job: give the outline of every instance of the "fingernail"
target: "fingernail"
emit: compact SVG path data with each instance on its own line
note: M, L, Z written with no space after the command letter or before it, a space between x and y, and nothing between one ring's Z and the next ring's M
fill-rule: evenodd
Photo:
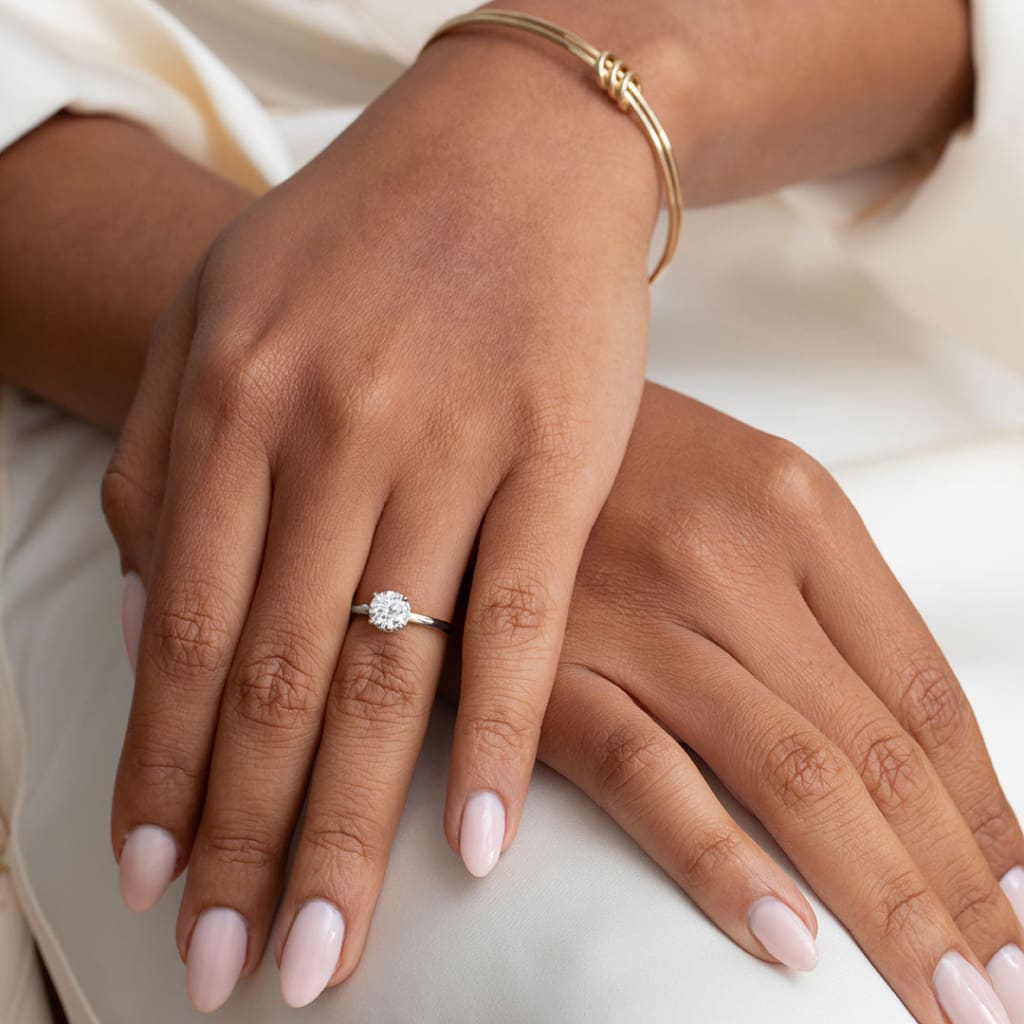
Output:
M188 995L194 1007L201 1012L212 1012L224 1004L231 994L240 976L245 961L247 949L247 928L244 918L237 912L228 908L212 908L202 912L195 925L187 954L186 983Z
M953 1024L1011 1024L1007 1012L996 993L979 971L958 953L950 952L941 958L933 974L933 985L940 1005Z
M150 909L161 897L173 878L177 860L177 844L169 832L157 826L143 825L135 828L129 833L122 849L119 866L119 875L121 898L128 909L141 912Z
M299 1008L313 1002L323 991L335 972L345 932L344 922L340 911L332 904L324 900L316 899L306 903L295 917L282 954L280 977L283 998L290 1007Z
M459 835L460 851L464 863L469 872L476 877L484 877L493 869L499 859L505 831L505 808L500 798L495 792L483 791L470 796L464 806Z
M134 572L128 572L123 578L122 603L122 626L124 642L128 658L133 672L136 667L139 642L146 600L145 588L139 575Z
M1013 1024L1024 1024L1024 953L1018 946L1011 944L1004 947L988 962L987 969L997 994L1006 1009Z
M1012 906L1023 927L1024 925L1024 867L1013 867L1001 880L1000 885Z
M812 971L818 964L818 954L815 940L801 918L786 904L774 897L763 897L753 904L748 914L748 928L769 954L786 966L799 971Z

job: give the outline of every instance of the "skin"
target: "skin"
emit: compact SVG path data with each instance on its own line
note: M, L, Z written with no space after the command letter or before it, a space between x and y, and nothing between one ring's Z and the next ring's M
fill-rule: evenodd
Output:
M103 496L125 565L140 572L149 591L136 691L114 807L114 850L134 824L158 823L177 836L189 878L178 927L183 958L197 912L212 904L236 907L250 924L247 972L258 964L283 880L285 850L308 784L310 810L284 897L282 921L313 895L343 907L348 935L332 983L357 965L444 653L440 635L412 629L396 644L357 620L342 643L336 627L362 585L417 568L413 606L450 615L483 516L467 623L446 832L456 849L461 801L473 788L497 789L510 808L504 845L512 840L535 750L604 805L741 946L766 956L745 925L748 906L774 892L815 929L812 911L789 880L725 816L672 736L685 740L761 818L855 935L920 1022L942 1021L929 980L939 956L954 948L979 966L1020 931L994 879L1024 858L1024 846L964 699L947 665L836 487L806 456L689 400L641 383L647 299L643 259L658 186L641 136L579 74L523 40L473 33L440 42L322 157L258 203L165 150L141 130L102 119L58 118L0 157L4 334L38 337L39 346L4 346L4 376L101 423L119 426L135 388L150 326L158 322ZM655 43L620 16L568 4L544 13L595 38L621 38L678 148L690 203L711 202L900 152L948 132L970 101L964 7L935 1L867 20L853 4L810 5L799 20L779 3L746 8L739 33L733 6L693 4L685 20L663 9ZM618 622L619 594L666 586L679 597L661 644L630 649L643 630ZM864 871L838 879L828 861L855 842ZM619 142L599 167L579 158L598 131ZM574 116L555 125L544 115L552 88ZM252 797L239 778L261 796L258 820L239 816ZM130 220L103 216L146 193ZM376 439L397 420L406 421L387 452ZM751 84L726 84L725 53ZM750 621L752 601L774 610L772 622ZM750 518L751 494L776 514ZM727 686L736 701L709 700Z

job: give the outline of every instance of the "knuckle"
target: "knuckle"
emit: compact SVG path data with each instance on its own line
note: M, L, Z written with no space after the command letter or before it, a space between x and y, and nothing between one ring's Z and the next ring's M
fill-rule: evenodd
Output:
M885 813L893 812L925 791L927 777L923 754L913 740L905 734L880 733L869 741L864 752L860 771L860 775L869 794L880 809Z
M530 749L535 737L536 730L516 714L494 714L476 715L468 719L464 727L464 734L472 757L496 757L504 759L520 758L525 750Z
M227 435L234 424L254 430L260 427L271 411L280 407L282 395L287 395L293 372L288 344L279 344L274 337L250 333L248 329L235 327L233 331L216 339L216 343L204 347L204 373L195 385L198 407L205 415L210 435L217 436Z
M485 595L477 604L472 625L473 629L485 640L516 644L530 642L544 631L547 604L542 584L536 579L522 574L504 581L493 582Z
M838 489L830 473L816 460L796 445L782 438L772 437L765 440L762 458L762 476L769 508L793 512L802 518L816 513L827 503L833 499Z
M980 929L990 930L993 922L1006 923L1006 915L1011 913L1005 903L1005 897L993 878L984 876L986 872L979 879L977 872L971 882L957 886L955 895L950 905L951 914L959 929L968 936Z
M262 728L289 728L306 724L311 716L319 711L316 655L296 633L261 640L241 656L234 669L234 683L230 691L234 697L234 710L241 720Z
M875 930L887 941L899 946L906 944L916 946L927 933L929 921L935 917L934 899L920 879L906 876L885 882L880 895L873 901Z
M600 742L595 770L596 783L603 793L628 798L649 787L654 774L661 775L667 767L663 743L648 732L631 725L620 725Z
M917 656L908 663L901 682L901 708L910 733L927 746L940 746L956 738L966 724L968 713L966 697L939 655L929 653Z
M991 800L973 802L967 813L967 820L975 839L990 863L1006 870L1021 861L1024 844L1016 817L1000 791Z
M742 840L735 830L711 830L690 839L682 856L679 869L689 889L698 889L721 885L729 876L725 873L741 858Z
M221 826L208 826L203 829L199 845L203 855L225 864L256 869L267 868L275 865L280 858L280 847L264 834L252 831L247 834Z
M138 750L129 755L126 766L126 775L133 787L165 793L176 791L192 792L203 782L204 770L180 754L169 751Z
M340 384L334 383L323 394L325 410L334 421L347 424L366 423L372 431L377 425L393 421L400 388L396 386L390 357L383 351L373 347L357 356L356 363Z
M765 762L764 777L769 790L783 805L800 814L812 814L830 803L849 784L851 771L840 754L821 735L794 733L777 740L769 749Z
M377 859L380 843L377 831L369 822L348 816L331 826L321 825L307 827L304 840L312 850L330 862L349 861L372 863Z
M232 648L231 637L219 609L221 602L219 592L207 585L197 583L191 587L178 586L159 606L153 625L154 646L153 655L159 670L174 678L189 678L199 675L215 675L226 669Z
M400 643L391 637L383 636L359 642L345 658L341 676L332 692L339 711L347 718L378 720L391 718L401 720L417 715L423 710L425 685L421 685L423 667L411 652L411 646Z

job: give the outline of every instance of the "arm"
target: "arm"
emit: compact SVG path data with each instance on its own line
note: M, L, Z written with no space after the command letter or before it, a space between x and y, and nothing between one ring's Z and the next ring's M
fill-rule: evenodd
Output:
M116 430L125 415L135 389L153 323L219 230L249 203L251 197L169 149L144 128L111 118L60 115L50 120L0 154L0 377L102 426Z
M795 4L782 0L647 0L631 3L595 3L584 0L509 0L484 6L507 7L535 14L569 27L600 48L608 47L638 72L648 96L678 151L688 206L712 204L871 164L943 138L970 113L973 81L969 8L965 0L910 0L898 4L867 0L816 0ZM489 46L513 51L547 51L546 45L517 34L488 32ZM550 62L552 54L544 52L537 57Z
M779 0L722 3L703 0L647 0L642 4L596 4L580 0L526 0L515 7L561 22L632 62L677 148L688 206L719 202L880 160L942 138L970 113L972 83L968 5L961 0L917 0L901 4L822 0L795 5ZM0 377L104 426L116 428L127 410L155 317L213 238L250 200L246 193L172 152L141 127L106 118L58 116L0 154ZM540 41L513 33L488 31L474 43L521 67L523 84L536 69L548 85L558 56ZM583 102L603 116L614 137L639 152L637 167L652 189L658 184L634 126L616 124L614 110L600 110L584 73L574 68ZM559 97L545 107L543 95L530 95L531 116L558 115ZM456 59L467 40L441 39L431 48ZM487 74L491 61L463 61L468 80Z

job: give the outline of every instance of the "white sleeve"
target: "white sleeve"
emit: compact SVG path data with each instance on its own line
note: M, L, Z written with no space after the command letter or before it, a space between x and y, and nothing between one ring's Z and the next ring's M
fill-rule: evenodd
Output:
M153 0L0 0L0 150L61 109L119 116L145 124L177 150L244 187L260 192L290 174L290 161L283 144L265 111L240 81L197 38Z
M828 182L787 189L783 196L793 207L832 228L849 255L904 310L953 337L1024 372L1024 44L1024 5L1006 0L972 0L973 40L976 71L975 113L972 122L954 135L931 169L907 160Z

